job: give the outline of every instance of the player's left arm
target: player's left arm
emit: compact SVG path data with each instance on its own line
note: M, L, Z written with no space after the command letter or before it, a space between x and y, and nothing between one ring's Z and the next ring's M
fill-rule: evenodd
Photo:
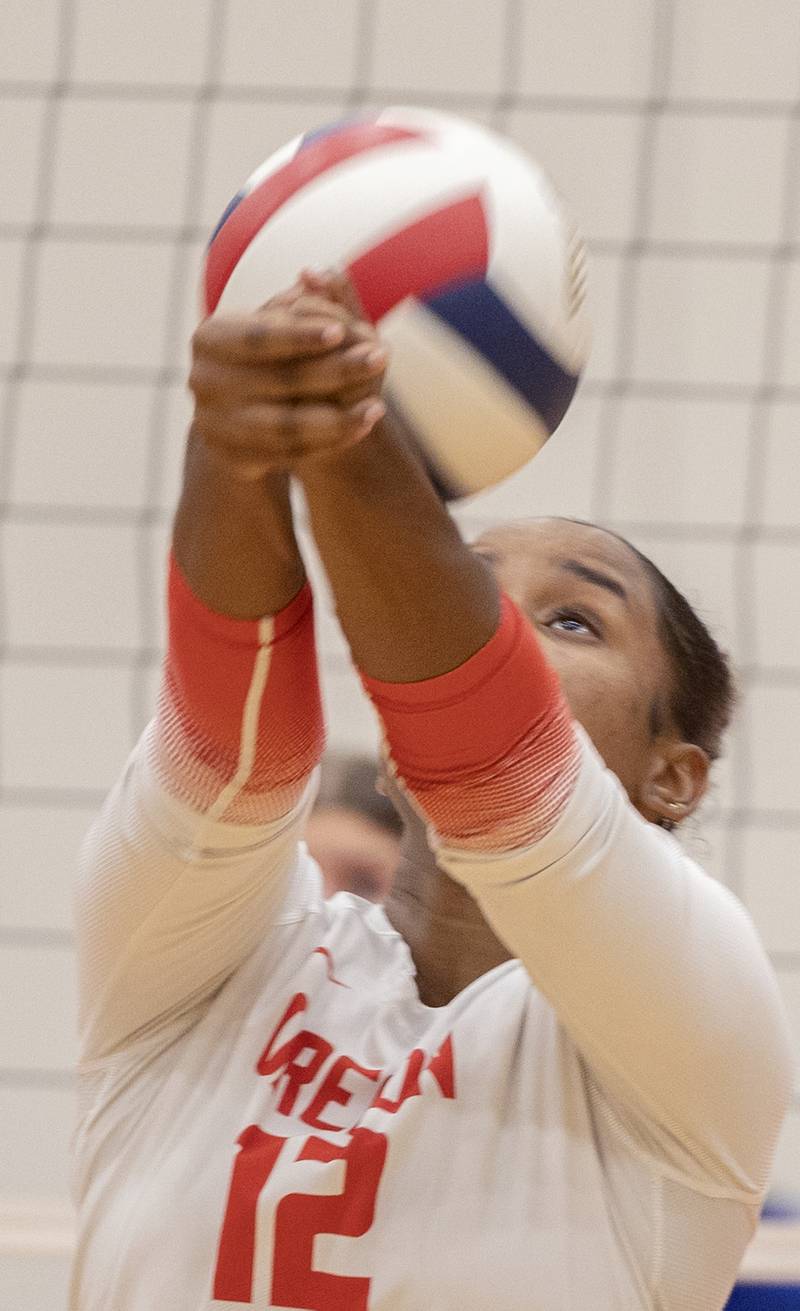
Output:
M469 850L467 843L430 833L440 866L472 893L498 937L518 957L572 1039L611 1109L611 1116L642 1155L691 1186L712 1195L757 1203L766 1189L777 1138L792 1095L792 1059L789 1032L775 976L747 912L730 891L708 875L685 853L675 838L640 816L581 728L577 732L582 752L578 782L557 821L533 846L503 853Z

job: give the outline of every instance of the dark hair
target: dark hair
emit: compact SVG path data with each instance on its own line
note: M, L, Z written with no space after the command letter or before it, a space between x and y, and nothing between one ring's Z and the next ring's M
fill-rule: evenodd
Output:
M667 704L672 719L685 740L701 747L713 763L720 756L722 738L730 722L738 698L728 656L721 649L688 601L650 559L625 538L609 529L602 529L628 547L642 564L652 583L656 601L661 641L670 661L674 682ZM661 730L657 706L650 720L654 734ZM601 526L581 520L570 520L597 528Z

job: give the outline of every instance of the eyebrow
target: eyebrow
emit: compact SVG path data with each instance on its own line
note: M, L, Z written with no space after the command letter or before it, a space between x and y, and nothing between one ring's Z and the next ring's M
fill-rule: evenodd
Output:
M618 596L627 604L629 599L627 591L622 584L615 579L574 559L565 559L558 562L561 568L590 583L603 588Z

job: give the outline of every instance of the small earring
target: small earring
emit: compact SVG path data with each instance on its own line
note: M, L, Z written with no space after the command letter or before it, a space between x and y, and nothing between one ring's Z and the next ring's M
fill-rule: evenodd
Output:
M658 821L659 826L668 831L673 831L677 826L677 821L664 818ZM684 808L683 804L675 801L666 802L666 808L677 814L683 812Z

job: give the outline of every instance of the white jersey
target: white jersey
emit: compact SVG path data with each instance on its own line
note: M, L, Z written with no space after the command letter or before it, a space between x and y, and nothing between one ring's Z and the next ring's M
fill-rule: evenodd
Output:
M580 729L582 760L576 791L554 829L540 843L508 856L440 850L439 863L474 895L490 924L516 957L479 978L441 1009L420 1003L409 950L379 907L345 893L324 901L319 871L300 840L312 789L287 817L261 828L205 823L203 853L190 846L196 816L160 788L141 743L86 844L81 902L82 1092L75 1169L79 1232L71 1311L239 1311L243 1308L314 1308L336 1311L719 1311L757 1218L790 1085L788 1041L775 982L750 922L737 900L690 861L672 836L641 819Z

